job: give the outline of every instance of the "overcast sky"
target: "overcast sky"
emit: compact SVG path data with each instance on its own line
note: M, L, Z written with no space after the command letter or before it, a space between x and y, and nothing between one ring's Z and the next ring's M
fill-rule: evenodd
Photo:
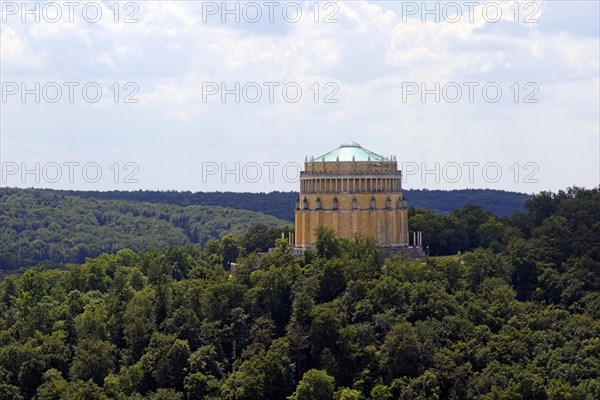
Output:
M309 156L320 156L350 139L379 154L395 156L405 175L404 187L436 189L487 188L528 192L563 189L572 185L591 187L600 184L599 12L598 1L480 2L428 2L426 11L422 2L378 1L316 2L229 2L225 11L222 2L176 1L112 2L28 2L29 12L18 2L2 1L1 50L1 138L2 186L37 187L96 190L286 191L298 189L297 168Z

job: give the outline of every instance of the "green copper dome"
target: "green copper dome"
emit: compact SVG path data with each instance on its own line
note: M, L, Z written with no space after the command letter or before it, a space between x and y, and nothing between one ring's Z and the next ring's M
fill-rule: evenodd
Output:
M333 162L338 161L342 162L355 161L389 161L389 158L383 156L375 153L362 147L357 142L350 141L343 144L338 148L331 151L319 157L314 158L314 162Z

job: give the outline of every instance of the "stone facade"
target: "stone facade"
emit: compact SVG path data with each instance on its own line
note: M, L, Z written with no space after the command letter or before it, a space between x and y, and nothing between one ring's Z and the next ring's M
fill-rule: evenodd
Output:
M397 168L395 157L384 157L371 152L355 143L351 142L323 156L306 160L300 176L300 195L296 202L294 243L297 250L313 247L316 240L315 228L321 225L333 229L339 236L351 239L357 234L374 237L384 249L392 253L409 247L407 203L402 194L402 174Z

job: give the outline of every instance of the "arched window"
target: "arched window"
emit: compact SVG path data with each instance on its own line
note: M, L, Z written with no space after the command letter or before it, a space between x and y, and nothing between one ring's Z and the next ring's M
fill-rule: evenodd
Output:
M299 210L300 208L300 199L301 198L297 197L296 202L296 210Z
M370 208L372 209L376 209L376 201L374 195L371 199L370 204Z
M321 208L321 202L320 197L317 197L316 202L316 210L320 210Z
M338 210L339 207L338 202L338 201L337 197L334 197L333 202L333 210Z
M308 210L309 209L308 202L307 198L305 197L304 196L303 203L303 208L304 210Z
M355 196L352 201L352 208L353 210L357 210L358 206L357 208L357 200Z
M390 197L388 195L386 202L386 207L388 210L392 209L392 202Z

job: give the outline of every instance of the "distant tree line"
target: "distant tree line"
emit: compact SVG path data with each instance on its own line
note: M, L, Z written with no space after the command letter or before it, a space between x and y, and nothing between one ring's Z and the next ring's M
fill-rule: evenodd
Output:
M216 206L260 212L271 215L283 220L294 222L294 207L298 192L246 193L224 192L157 191L142 190L136 191L77 191L51 190L56 194L106 200L113 200L136 201L184 206L195 205ZM506 191L485 189L465 189L448 191L438 190L404 190L404 194L408 201L410 206L422 209L427 209L439 214L448 214L455 209L471 204L478 205L497 216L510 216L513 212L522 210L524 203L530 196L526 194Z

